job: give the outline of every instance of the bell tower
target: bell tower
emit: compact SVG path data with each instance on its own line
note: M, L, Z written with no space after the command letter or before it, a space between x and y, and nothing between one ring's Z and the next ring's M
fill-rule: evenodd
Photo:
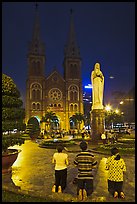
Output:
M70 11L70 24L69 33L66 45L65 44L64 55L64 59L63 63L64 69L64 78L66 82L66 88L65 86L66 92L66 113L67 119L69 122L70 117L77 112L78 113L82 113L83 115L83 93L82 88L81 69L81 60L79 48L77 43L76 38L74 24L74 18L72 8Z
M35 20L34 24L33 31L32 39L29 45L28 56L28 77L33 77L35 76L40 77L44 76L45 58L44 42L43 44L40 37L40 24L39 19L38 6L36 3L35 14Z
M39 118L41 118L43 114L44 104L43 104L45 77L44 68L45 70L45 53L44 44L41 40L40 33L40 25L38 8L38 4L36 4L35 7L35 19L34 23L32 39L29 45L28 53L27 57L28 63L28 71L26 85L27 86L26 93L26 118L25 122L27 123L28 119L33 116L35 116Z
M65 48L64 53L64 76L65 80L76 79L81 79L81 60L79 48L77 44L76 37L75 33L74 24L73 10L71 8L70 13L70 26L68 38Z

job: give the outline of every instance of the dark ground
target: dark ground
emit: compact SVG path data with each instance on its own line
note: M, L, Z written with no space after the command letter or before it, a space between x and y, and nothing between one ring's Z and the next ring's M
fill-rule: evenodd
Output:
M65 192L60 194L51 192L52 185L54 184L54 166L51 162L53 154L57 150L53 149L40 148L37 143L33 142L27 139L22 146L15 146L12 148L17 148L23 150L19 154L18 158L12 167L12 174L2 175L2 185L3 189L8 189L14 192L19 192L40 197L47 197L51 198L56 199L57 202L61 201L68 202L77 202L76 195L76 186L73 181L77 174L77 168L74 166L73 161L76 154L79 149L79 145L75 147L74 152L67 152L69 157L68 176L67 183L67 187L65 190ZM98 162L97 170L94 170L94 191L92 195L88 197L87 202L135 202L135 156L125 156L123 157L125 161L127 167L127 171L125 172L124 179L124 184L123 188L125 195L125 199L121 200L122 199L115 199L108 193L107 188L107 172L105 169L105 163L108 156L102 154L94 153ZM93 146L90 144L87 148L92 150Z

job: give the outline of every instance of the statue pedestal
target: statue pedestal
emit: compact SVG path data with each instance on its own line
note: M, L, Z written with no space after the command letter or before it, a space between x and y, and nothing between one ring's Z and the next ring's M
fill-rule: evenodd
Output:
M91 112L91 137L92 141L97 142L99 140L101 140L101 135L105 130L105 114L104 109L93 109Z

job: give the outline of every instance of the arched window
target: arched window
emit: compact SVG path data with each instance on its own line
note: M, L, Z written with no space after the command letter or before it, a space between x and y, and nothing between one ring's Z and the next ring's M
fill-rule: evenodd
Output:
M33 88L32 93L32 100L35 100L36 98L36 92Z
M34 102L32 105L32 109L35 110L36 108L36 106Z
M42 86L41 85L37 83L33 83L30 88L31 88L31 96L32 100L40 100L42 96Z
M71 90L70 95L70 100L73 100L73 92Z
M77 101L78 99L78 94L75 90L74 95L74 100Z
M74 111L77 112L77 104L75 104L74 107Z
M37 93L37 99L40 99L40 90L38 88Z
M73 68L73 64L70 64L70 70L74 69Z
M37 110L40 110L40 103L37 103Z
M58 104L59 109L61 106L61 104Z
M70 78L78 78L78 68L77 64L70 64Z
M79 100L79 96L78 91L79 90L77 86L75 85L71 85L68 90L69 92L69 100L74 101L75 101L75 102Z
M73 109L73 104L71 104L70 106L70 110L72 113Z

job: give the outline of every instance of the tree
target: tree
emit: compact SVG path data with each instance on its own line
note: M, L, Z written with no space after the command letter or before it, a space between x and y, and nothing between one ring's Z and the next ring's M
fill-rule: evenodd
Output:
M26 131L27 135L28 133L30 137L35 139L36 137L37 139L40 133L40 129L38 120L34 117L31 117L28 122L26 129L25 133Z
M88 130L90 127L91 121L90 112L88 112L87 115L84 115L85 121L85 126L88 126Z
M118 123L123 123L123 115L119 114L121 113L117 113L114 111L106 111L105 114L105 126L108 127L112 126L113 123L114 125Z
M23 122L25 117L25 111L23 107L22 108L23 103L21 99L20 98L20 93L16 86L16 85L12 79L8 76L4 74L2 74L2 132L8 131L8 133L14 129L23 130L25 130L25 123ZM14 144L18 144L24 141L22 140L24 139L13 137L6 137L4 134L2 140L4 151L10 146L13 146Z
M80 124L81 126L82 122L85 122L85 118L83 114L79 113L76 113L69 119L73 121L78 130L79 133L80 128Z
M59 123L58 117L56 116L54 112L50 111L47 111L45 114L45 116L43 116L40 122L43 123L41 122L45 122L45 123L47 127L47 130L48 128L50 132L53 127L54 129L54 124L56 127L57 123Z
M22 108L23 103L21 99L20 98L20 93L17 88L12 79L8 76L4 74L2 74L2 132L7 131L9 131L15 129L15 128L19 130L24 130L25 128L25 124L23 121L25 117L25 111L23 107Z

